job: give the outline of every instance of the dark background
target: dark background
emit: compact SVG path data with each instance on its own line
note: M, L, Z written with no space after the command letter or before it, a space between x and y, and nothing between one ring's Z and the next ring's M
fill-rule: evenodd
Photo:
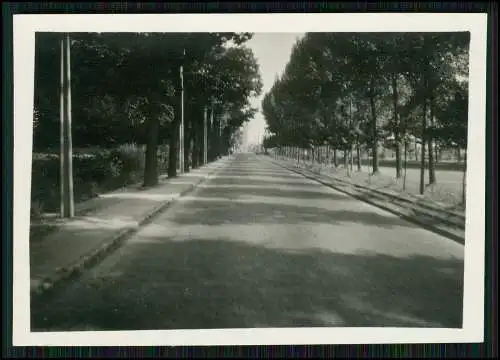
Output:
M3 177L3 238L2 247L3 287L8 290L3 292L2 303L3 323L3 337L2 356L7 358L22 357L67 357L71 356L150 357L157 356L168 357L221 357L225 356L252 357L260 356L277 357L343 357L349 355L356 357L485 357L498 357L498 352L496 327L497 323L496 301L497 293L497 225L495 219L497 207L496 195L497 113L498 84L497 31L498 6L496 2L467 1L455 2L303 2L198 2L180 2L157 3L117 2L102 3L26 2L2 2L3 44L3 120L2 124L3 144L2 166L8 175ZM12 290L12 245L13 109L12 15L17 14L98 13L255 13L270 12L274 13L333 12L366 12L488 12L487 118L486 201L486 219L485 344L456 344L341 346L305 346L247 347L233 346L222 349L218 347L122 348L88 348L80 347L70 348L12 347Z

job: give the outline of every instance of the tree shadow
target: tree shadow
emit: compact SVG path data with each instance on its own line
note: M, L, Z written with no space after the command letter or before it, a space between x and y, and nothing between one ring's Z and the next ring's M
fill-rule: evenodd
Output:
M318 187L308 188L301 187L297 188L287 189L283 187L279 188L275 187L254 187L242 185L237 187L225 186L219 184L209 188L199 187L204 191L201 193L203 197L225 197L233 199L235 198L254 195L272 198L286 198L295 199L299 201L302 199L312 200L317 199L327 199L333 201L337 200L342 201L350 201L355 200L347 196L336 193L325 188Z
M302 176L298 175L285 174L277 172L265 172L257 171L241 172L229 171L225 171L218 174L223 177L225 176L232 177L232 176L239 177L263 177L268 178L272 180L281 179L289 179L293 181L295 180L304 179Z
M288 204L278 197L266 203L258 200L254 201L250 199L246 201L229 198L225 200L218 198L211 199L209 195L207 198L194 197L184 202L182 212L178 212L172 222L182 226L195 225L220 225L229 223L233 225L242 224L266 224L295 225L303 223L311 223L335 225L348 222L389 229L396 227L417 228L415 224L405 221L399 217L382 215L376 212L357 210L329 209L324 206L332 200L325 198L323 203L313 199L317 206L306 205L304 200L300 200L295 204ZM344 200L350 201L348 197Z
M440 259L428 256L394 257L369 253L343 254L305 248L297 251L233 241L222 238L206 238L182 242L161 235L131 242L103 263L100 270L92 271L63 291L56 300L32 307L32 331L136 330L147 329L185 329L287 327L435 327L458 328L462 326L463 267L462 260Z
M240 183L244 182L245 185L256 186L273 187L277 189L281 187L317 187L318 185L313 183L303 177L301 182L297 181L281 181L277 182L275 178L269 177L269 180L259 179L252 179L249 174L247 178L231 178L230 176L224 177L223 176L215 178L211 181L215 184L226 185L231 185L236 183ZM301 179L300 177L297 179Z

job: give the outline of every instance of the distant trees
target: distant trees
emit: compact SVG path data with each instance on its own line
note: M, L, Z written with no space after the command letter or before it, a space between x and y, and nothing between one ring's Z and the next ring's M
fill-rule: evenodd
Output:
M468 60L469 32L457 33L308 33L294 45L290 59L282 76L276 79L270 91L266 93L262 102L262 109L271 137L266 140L266 146L274 146L282 150L289 147L308 149L314 158L317 149L326 147L333 152L333 163L337 167L337 150L343 151L345 166L352 168L354 158L358 159L356 167L361 168L360 158L363 151L369 151L373 173L378 172L379 148L383 146L394 150L396 159L396 177L402 177L411 138L420 143L421 177L420 193L424 192L424 169L427 164L429 171L429 184L435 183L436 148L440 146L453 146L464 150L467 146Z

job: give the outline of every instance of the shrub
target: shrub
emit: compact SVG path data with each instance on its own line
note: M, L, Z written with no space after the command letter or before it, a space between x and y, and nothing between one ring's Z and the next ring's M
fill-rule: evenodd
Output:
M108 186L117 187L125 185L136 180L138 176L144 169L145 158L144 157L144 151L142 148L132 144L123 145L111 151L108 156L108 164L109 170L112 174L113 183Z
M158 147L158 169L159 173L163 173L168 171L168 145L161 145L159 146Z
M75 203L98 195L100 191L110 191L134 182L138 182L142 178L145 164L145 152L143 147L132 144L126 144L110 150L99 149L81 150L73 155L73 170ZM43 211L58 211L59 201L60 164L58 155L38 154L33 154L32 171L31 203L33 216ZM158 167L160 172L165 168L168 160L166 149L162 145L159 149Z
M144 150L140 147L134 144L127 144L119 147L111 152L111 156L121 165L121 173L131 173L143 170L145 165L145 154Z
M59 162L57 158L49 158L45 158L34 160L32 164L31 195L32 213L36 213L39 209L43 208L43 210L54 211L58 208L59 204L58 190L59 188ZM43 207L39 206L43 203Z
M31 203L30 214L32 219L40 219L43 214L44 210L44 206L42 201L35 199L31 201Z

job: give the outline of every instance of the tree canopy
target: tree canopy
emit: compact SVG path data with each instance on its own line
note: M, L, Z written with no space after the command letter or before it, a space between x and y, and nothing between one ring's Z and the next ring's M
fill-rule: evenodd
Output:
M378 150L382 145L396 150L398 162L397 171L399 177L401 166L401 146L408 143L409 139L415 139L421 144L466 147L468 90L468 51L470 34L466 32L442 33L308 33L295 44L284 73L276 79L271 89L266 93L262 102L262 109L271 139L266 139L266 144L278 147L290 146L302 148L313 148L322 144L349 153L356 147L370 151L374 171L378 170ZM428 155L431 168L432 150Z
M187 112L193 104L207 104L211 101L224 105L222 110L232 111L236 116L231 118L230 124L235 130L244 122L250 120L254 110L250 108L248 98L259 94L262 87L258 66L251 50L243 45L253 36L248 33L72 33L71 57L73 117L73 133L75 146L97 146L108 147L127 142L145 143L146 130L143 125L149 117L161 118L160 137L169 137L168 127L175 119L176 95L179 89L179 65L184 67L184 84ZM37 33L36 46L36 72L35 109L37 113L35 139L35 147L40 148L57 147L59 140L57 136L59 121L60 33Z
M74 146L110 148L126 143L145 144L147 148L145 177L153 184L156 180L156 149L159 143L167 143L174 151L179 145L178 133L181 109L184 108L184 131L186 157L192 158L191 166L198 166L202 159L203 121L205 110L215 122L209 124L209 137L210 159L226 153L239 136L238 128L253 117L257 110L250 106L249 98L260 94L262 86L258 65L253 53L245 44L252 37L251 33L71 33L72 130ZM59 146L59 99L61 39L62 33L37 33L36 38L34 137L34 149L45 151ZM175 176L176 158L171 155L168 173ZM180 97L183 92L183 107Z

